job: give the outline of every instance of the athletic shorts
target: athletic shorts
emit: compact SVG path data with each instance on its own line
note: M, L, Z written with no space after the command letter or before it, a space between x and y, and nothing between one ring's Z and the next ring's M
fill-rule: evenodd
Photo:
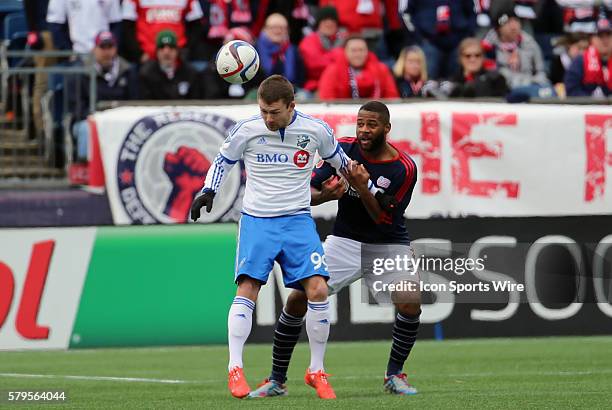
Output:
M398 244L367 244L347 238L329 235L323 246L328 270L330 277L328 281L329 294L335 294L352 283L363 278L363 284L378 303L391 303L389 292L375 290L383 288L383 284L410 282L414 283L413 287L418 289L420 278L419 272L413 268L414 252L410 245ZM407 261L409 262L400 266L404 271L393 270L380 275L373 274L373 259L394 259L399 256L402 262Z
M313 220L310 214L304 214L266 218L242 214L239 224L239 232L235 274L236 283L242 274L264 283L267 282L269 274L275 261L280 265L285 286L290 288L303 289L299 281L315 275L320 275L327 279L329 275L325 264L323 248Z

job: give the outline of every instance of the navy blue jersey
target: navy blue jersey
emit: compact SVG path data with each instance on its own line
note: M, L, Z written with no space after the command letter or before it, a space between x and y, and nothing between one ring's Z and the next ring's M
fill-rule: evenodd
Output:
M417 167L413 160L406 154L396 148L398 154L395 158L385 161L370 161L363 156L356 138L341 138L339 142L346 154L352 159L364 165L370 176L370 180L387 194L394 195L399 204L392 214L384 212L378 221L374 221L370 216L358 195L352 188L338 200L338 211L333 232L335 236L343 237L364 243L396 243L409 244L410 240L405 225L404 213L410 201L417 178ZM326 163L320 163L314 170L310 185L317 189L321 189L322 183L330 177L335 174L335 169Z

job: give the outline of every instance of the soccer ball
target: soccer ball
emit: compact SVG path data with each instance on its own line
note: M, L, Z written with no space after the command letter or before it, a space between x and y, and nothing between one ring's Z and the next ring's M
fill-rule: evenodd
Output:
M219 75L226 81L233 84L242 84L252 79L256 74L259 68L259 57L255 48L250 44L241 40L233 40L222 46L216 57L216 68Z

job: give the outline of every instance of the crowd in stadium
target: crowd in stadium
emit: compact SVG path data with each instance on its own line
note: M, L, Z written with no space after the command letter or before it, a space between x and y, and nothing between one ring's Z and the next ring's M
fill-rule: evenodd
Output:
M282 74L295 84L302 98L317 96L322 99L462 96L469 97L505 96L511 93L538 97L604 95L610 94L610 75L582 69L576 61L590 61L589 67L598 65L592 59L605 61L610 52L612 1L592 0L501 0L408 0L281 1L267 0L210 0L156 1L154 7L140 0L50 0L45 11L38 2L25 0L30 32L29 44L33 48L71 49L77 52L94 52L99 66L100 99L117 99L244 98L265 77L275 73ZM244 87L229 87L216 76L212 62L221 43L240 38L255 45L261 57L261 75ZM132 66L141 87L133 87L132 81L116 81L127 75ZM599 64L600 71L607 71L604 64ZM113 88L124 85L122 93Z
M28 46L32 49L63 49L83 53L93 52L97 74L97 100L253 99L258 85L270 74L282 74L294 84L299 99L403 98L498 97L513 102L527 101L531 98L606 97L612 92L611 60L612 0L239 0L159 0L152 3L140 0L49 0L46 8L40 5L46 1L23 0L29 29ZM260 56L260 69L255 78L243 85L229 85L217 75L214 60L217 51L223 43L236 39L254 44ZM88 93L87 80L71 92L81 103L75 104L75 120L86 118ZM36 66L54 65L53 59L36 59Z

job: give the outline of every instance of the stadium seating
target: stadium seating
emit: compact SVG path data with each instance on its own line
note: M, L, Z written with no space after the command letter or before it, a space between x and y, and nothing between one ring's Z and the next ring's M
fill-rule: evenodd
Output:
M9 13L4 17L3 26L3 40L8 50L21 50L25 48L27 39L28 32L27 23L23 12ZM12 58L9 61L9 65L12 66L18 65L22 59Z

